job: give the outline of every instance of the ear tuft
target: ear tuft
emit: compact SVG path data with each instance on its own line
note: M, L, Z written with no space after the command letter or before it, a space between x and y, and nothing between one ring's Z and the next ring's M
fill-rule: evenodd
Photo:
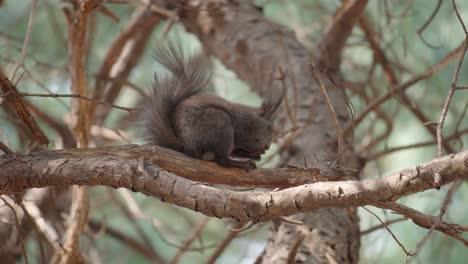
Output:
M278 109L282 102L286 92L284 88L282 88L281 91L280 95L275 96L271 95L266 98L259 109L259 116L268 120L272 120L273 116Z

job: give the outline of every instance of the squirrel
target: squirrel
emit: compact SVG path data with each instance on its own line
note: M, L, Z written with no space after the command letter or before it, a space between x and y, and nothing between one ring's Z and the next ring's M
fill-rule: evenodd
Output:
M220 166L242 168L248 171L256 168L254 160L260 160L260 156L268 150L272 141L274 130L273 116L280 105L284 96L284 89L278 97L269 96L259 108L230 102L220 97L203 92L203 88L209 84L212 74L205 57L194 54L185 54L181 43L168 40L165 45L158 45L155 51L155 59L169 71L169 75L161 79L155 72L153 90L144 104L140 120L146 142L178 151L195 158L215 162ZM232 158L244 158L244 160L238 160Z

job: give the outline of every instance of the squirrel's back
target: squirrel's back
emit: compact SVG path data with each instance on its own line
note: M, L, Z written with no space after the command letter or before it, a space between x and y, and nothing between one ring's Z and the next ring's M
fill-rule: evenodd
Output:
M173 121L175 112L177 107L183 100L200 93L209 82L211 75L206 64L205 58L191 54L186 55L180 41L169 41L164 45L159 45L156 50L155 59L169 71L170 75L160 78L155 73L154 80L154 86L152 92L144 105L141 118L145 141L161 146L181 151L181 146L178 140Z

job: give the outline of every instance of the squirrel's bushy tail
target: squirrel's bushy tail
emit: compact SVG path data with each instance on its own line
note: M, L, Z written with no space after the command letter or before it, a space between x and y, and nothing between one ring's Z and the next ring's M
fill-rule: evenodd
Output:
M174 129L174 113L177 105L183 100L200 92L209 83L211 76L206 60L202 56L191 54L185 55L183 46L180 41L171 40L162 45L158 45L155 54L155 59L171 73L163 78L159 78L155 72L153 90L144 106L141 119L145 136L145 141L151 143L164 147L182 151L181 147L178 142L177 136Z

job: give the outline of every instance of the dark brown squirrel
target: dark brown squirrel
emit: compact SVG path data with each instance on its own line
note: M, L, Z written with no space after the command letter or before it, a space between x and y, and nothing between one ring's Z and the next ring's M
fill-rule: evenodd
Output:
M165 45L159 45L156 49L155 59L170 72L169 76L160 79L155 73L153 91L144 105L141 118L143 131L147 142L182 152L194 158L213 161L222 166L243 168L247 170L256 168L254 160L260 160L260 156L268 150L274 133L273 115L280 105L285 92L275 98L270 97L258 108L230 102L220 97L204 93L203 89L209 84L212 74L205 57L193 54L186 55L180 42L167 41ZM230 157L249 159L244 161L234 159Z

